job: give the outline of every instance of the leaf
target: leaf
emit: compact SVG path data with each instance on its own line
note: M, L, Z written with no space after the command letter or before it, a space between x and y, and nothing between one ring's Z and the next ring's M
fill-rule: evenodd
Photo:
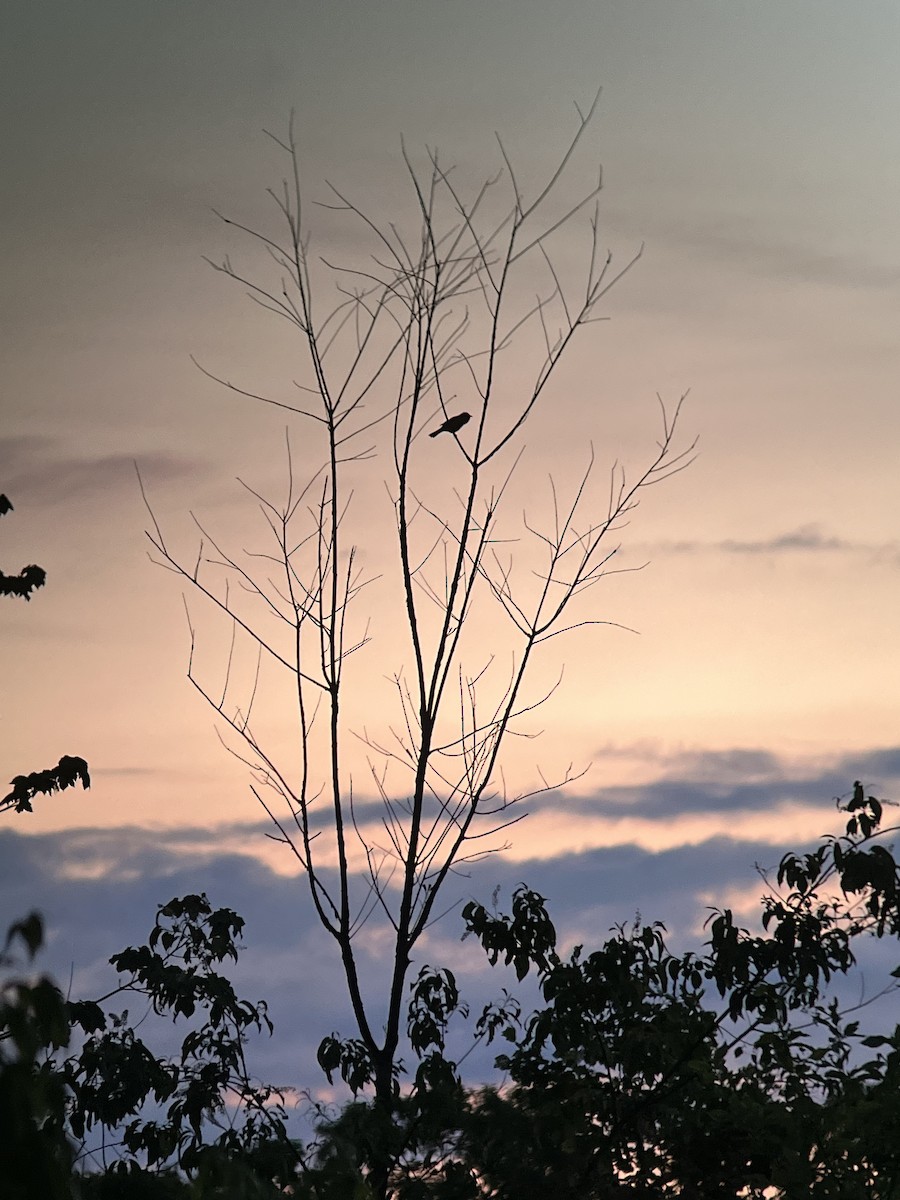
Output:
M14 806L18 812L33 811L31 802L37 793L50 794L72 786L80 779L86 789L90 787L90 780L87 763L84 759L74 756L63 756L56 767L26 775L19 775L12 779L13 790L0 801L0 806Z
M14 939L18 938L24 943L30 960L32 960L37 952L42 946L44 941L44 925L42 915L34 910L25 918L12 924L8 929L5 946L4 956L11 946Z

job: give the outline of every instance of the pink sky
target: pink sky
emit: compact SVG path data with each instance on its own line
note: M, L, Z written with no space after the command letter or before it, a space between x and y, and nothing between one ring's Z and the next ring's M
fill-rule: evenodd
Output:
M701 437L692 469L649 495L622 538L626 563L651 565L591 592L592 614L639 630L583 630L553 650L538 677L551 681L564 661L563 686L531 725L544 735L512 753L507 768L517 783L593 765L568 795L543 802L510 834L509 871L562 878L581 853L652 856L688 912L716 886L746 887L735 858L730 880L698 877L698 857L729 838L752 854L812 837L834 823L831 796L861 776L886 795L900 785L897 612L900 607L900 340L897 321L900 278L900 14L894 4L785 0L726 5L717 0L516 4L471 1L247 5L166 0L131 6L98 0L85 9L18 6L4 73L3 353L0 488L16 506L0 525L3 570L41 563L49 581L30 603L4 603L0 768L11 776L77 753L91 762L92 791L48 798L6 831L35 838L15 902L23 905L57 853L56 919L84 881L137 879L143 867L130 839L170 855L163 878L189 864L201 873L234 851L284 872L261 833L245 770L220 749L211 714L185 679L188 638L178 581L147 562L144 514L131 460L137 459L165 533L190 554L193 512L234 546L254 548L261 529L234 476L278 496L284 485L284 417L215 387L189 360L256 390L288 391L297 364L274 324L200 257L254 259L210 209L260 226L282 167L261 129L281 132L296 109L309 199L324 199L330 178L384 220L410 213L398 143L436 146L472 182L496 167L495 128L526 179L537 179L574 127L574 108L603 84L603 99L570 185L576 190L602 161L601 242L622 264L645 242L644 257L602 306L610 321L589 327L530 432L522 483L537 505L549 470L566 484L593 440L600 464L639 464L657 434L657 392L671 404L689 388L684 440ZM388 591L371 598L375 640L354 693L360 723L384 711L383 675L398 663ZM351 260L360 242L310 207L327 251ZM583 224L559 245L563 262L577 272L585 244ZM356 510L363 541L381 483L370 477ZM288 745L290 719L270 708L272 737ZM298 427L291 438L303 465L313 463ZM369 544L374 573L384 546L378 533Z

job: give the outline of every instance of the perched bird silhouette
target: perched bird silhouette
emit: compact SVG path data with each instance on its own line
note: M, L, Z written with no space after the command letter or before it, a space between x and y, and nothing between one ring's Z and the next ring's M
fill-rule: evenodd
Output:
M444 432L455 433L463 427L471 418L470 413L464 412L450 417L437 429L428 435L433 438Z

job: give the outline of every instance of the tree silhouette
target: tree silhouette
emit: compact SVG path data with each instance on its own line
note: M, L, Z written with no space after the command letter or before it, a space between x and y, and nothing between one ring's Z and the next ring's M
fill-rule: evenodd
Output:
M243 286L296 335L306 357L302 404L241 388L202 368L209 377L237 392L289 412L306 425L305 449L318 437L323 458L299 481L288 437L288 498L280 504L248 488L260 506L272 544L260 554L237 557L199 521L200 549L188 561L171 549L149 505L155 554L233 627L220 681L214 684L198 667L196 630L191 615L188 678L242 744L238 754L255 772L254 794L272 822L272 835L305 871L311 902L339 953L358 1038L325 1038L319 1053L323 1067L372 1089L382 1121L390 1125L397 1107L406 997L415 947L440 912L439 898L453 871L502 847L502 836L519 818L527 793L506 790L502 752L546 697L526 691L533 667L551 641L572 628L609 624L583 597L616 570L616 535L646 489L687 466L694 447L674 444L681 402L663 410L659 440L633 475L617 463L597 487L593 448L567 476L565 490L550 480L544 517L520 516L515 496L527 422L549 396L559 363L640 252L617 270L598 248L597 183L562 209L556 201L563 177L593 117L599 93L547 179L528 198L500 142L501 172L468 197L434 152L421 172L403 150L416 217L411 228L375 220L334 186L331 207L372 237L372 255L353 268L311 256L293 122L287 140L274 139L287 156L288 174L274 196L284 232L280 238L222 218L261 247L275 266L275 279L258 281L225 261L211 265ZM355 688L372 675L370 622L358 608L379 577L391 599L392 633L402 628L405 660L386 669L394 718L351 728L346 713ZM257 728L270 665L290 683L300 764L285 761ZM560 232L592 205L582 279L565 282L554 258ZM365 980L357 938L380 923L390 943L390 977L384 989ZM471 420L471 436L451 450L450 476L441 478L420 437L437 419L452 434ZM348 767L348 744L364 746L380 815L373 818ZM381 489L386 461L390 463L383 533L376 505L355 510L352 495L373 470ZM246 639L259 665L242 696L235 663ZM391 1168L390 1155L370 1164L373 1195L384 1197ZM490 621L491 648L479 656L473 631ZM334 285L337 301L321 310L320 294ZM466 411L451 415L447 405L464 395ZM540 790L572 780L571 767ZM535 272L544 279L534 300Z

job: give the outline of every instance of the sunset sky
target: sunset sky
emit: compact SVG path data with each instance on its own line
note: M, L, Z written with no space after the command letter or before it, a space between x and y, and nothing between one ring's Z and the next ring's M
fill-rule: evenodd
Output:
M647 568L612 578L589 594L591 615L638 631L598 626L553 643L544 678L564 680L528 729L543 736L511 747L507 768L517 787L589 768L572 789L533 801L505 851L456 884L460 900L525 881L545 894L571 940L598 938L617 920L665 918L677 938L699 940L707 905L730 903L749 918L762 886L753 869L837 826L832 798L861 778L879 795L900 797L900 403L900 10L892 0L559 0L330 0L132 0L8 5L2 41L2 202L0 487L16 508L0 522L0 565L9 574L39 562L48 582L29 602L3 602L0 778L53 765L63 753L88 759L93 787L38 800L34 815L6 815L0 835L0 894L8 919L42 907L52 935L48 964L85 994L98 987L109 953L146 934L158 902L200 889L247 916L251 976L295 1047L295 1080L309 1084L311 1046L343 1019L337 976L291 864L267 838L244 768L220 747L213 715L185 678L189 641L179 580L149 563L136 460L160 525L189 558L196 544L190 512L236 549L254 549L262 526L235 477L279 499L286 485L285 416L215 386L190 360L249 389L290 396L298 358L273 321L203 260L228 256L252 273L262 260L212 213L266 228L285 164L264 129L282 135L294 109L314 248L351 262L362 241L320 208L328 179L385 224L414 212L400 149L437 148L471 187L499 168L495 129L526 183L546 177L599 86L602 100L562 191L570 199L603 163L599 242L621 266L644 244L643 257L606 299L530 430L521 472L531 502L540 506L549 470L564 485L580 473L592 442L603 474L617 459L634 472L658 437L658 395L671 406L684 392L683 444L700 437L694 465L648 495L621 536L623 564ZM380 712L392 650L389 608L374 593L372 665L362 664L354 696L359 713ZM474 953L451 915L433 935L427 954L457 968ZM568 227L558 253L577 273L590 234L584 217ZM300 466L316 465L298 421L290 433ZM377 536L367 550L373 574L392 565ZM274 739L287 738L288 718L272 711ZM442 437L427 452L450 454Z

